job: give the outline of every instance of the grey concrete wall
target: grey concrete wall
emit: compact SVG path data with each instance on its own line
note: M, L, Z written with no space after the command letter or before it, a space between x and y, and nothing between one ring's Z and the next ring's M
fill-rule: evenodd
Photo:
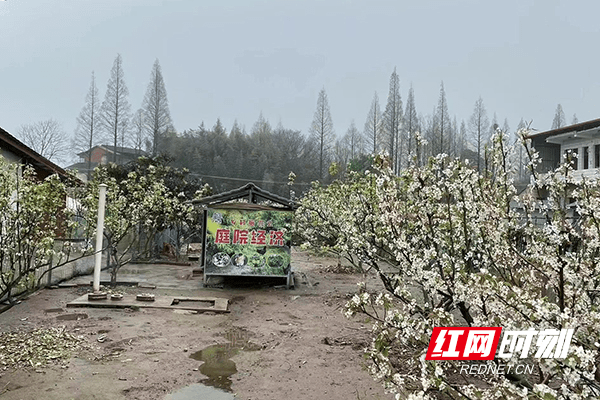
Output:
M91 274L93 273L95 260L93 254L73 261L52 270L51 273L46 272L48 268L40 268L35 271L35 279L34 281L36 285L35 289L39 289L50 285L54 285L77 276ZM22 287L20 288L14 288L11 294L13 298L25 292L32 287ZM105 267L106 260L103 254L101 268ZM75 258L80 255L77 254L72 257ZM7 299L0 299L1 302Z
M48 284L55 284L67 280L76 276L83 275L92 274L94 269L94 263L95 259L93 255L88 256L69 263L55 269L50 272L50 278L46 272L46 276L41 279L41 286L44 286ZM103 256L103 261L101 265L103 268L105 265L105 260ZM39 271L40 276L44 271Z

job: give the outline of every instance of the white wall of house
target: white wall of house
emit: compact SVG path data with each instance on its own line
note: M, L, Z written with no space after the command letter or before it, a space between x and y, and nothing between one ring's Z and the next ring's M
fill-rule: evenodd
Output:
M565 161L567 154L576 155L573 157L574 167L573 177L578 181L582 179L600 179L600 129L595 129L587 131L566 133L548 138L548 142L560 144L561 148L560 152L562 157L562 161Z

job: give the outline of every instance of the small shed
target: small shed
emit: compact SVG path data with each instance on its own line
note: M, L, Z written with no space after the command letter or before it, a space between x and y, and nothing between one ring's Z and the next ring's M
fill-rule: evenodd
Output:
M204 269L204 283L212 276L275 277L285 278L287 287L293 286L293 277L291 267L291 233L293 213L297 206L294 201L264 190L252 183L248 183L242 187L198 200L192 202L195 205L203 207L203 222L201 263Z

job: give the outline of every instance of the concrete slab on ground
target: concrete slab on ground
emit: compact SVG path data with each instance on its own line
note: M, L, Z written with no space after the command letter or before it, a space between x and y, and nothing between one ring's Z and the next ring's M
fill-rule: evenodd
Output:
M115 308L123 308L134 307L189 310L200 312L228 313L228 299L215 297L196 297L156 296L154 301L142 301L136 300L136 295L126 295L120 300L113 300L109 299L103 300L88 300L88 295L86 294L66 304L68 308L78 307Z
M198 266L187 266L163 264L127 264L120 269L118 273L117 280L125 284L132 284L139 283L156 285L157 289L196 290L203 288L203 281L202 277L194 276L192 270ZM73 278L68 282L72 284L88 285L93 279L93 274ZM102 270L100 278L101 281L110 281L110 275L108 271Z

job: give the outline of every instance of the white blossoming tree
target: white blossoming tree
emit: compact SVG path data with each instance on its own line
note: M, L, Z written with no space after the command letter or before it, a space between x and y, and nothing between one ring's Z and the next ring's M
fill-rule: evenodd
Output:
M152 245L155 233L170 227L176 233L178 246L183 234L191 229L198 229L194 211L186 201L210 192L210 187L206 186L199 191L197 186L186 179L187 171L168 167L164 158L142 159L127 166L105 165L96 169L94 179L84 187L75 181L64 183L56 174L40 181L31 168L7 163L0 155L0 299L12 300L14 294L39 287L42 278L51 270L93 253L93 248L76 249L70 238L89 239L93 237L96 224L99 182L108 184L105 227L105 246L109 249L107 260L111 274L111 281L116 283L117 271L134 257L133 246L138 245L137 252L147 252ZM79 207L67 207L68 202Z
M72 217L73 211L67 208L67 185L56 175L51 175L40 182L32 168L8 162L0 155L0 299L7 299L12 302L13 296L27 290L32 290L39 286L42 279L49 270L57 268L88 254L75 251L68 240L61 240L70 238L73 231L79 226Z
M574 185L569 162L543 177L535 172L539 156L530 153L532 182L525 192L517 194L510 177L514 176L508 167L511 149L507 149L501 132L493 138L488 168L480 173L470 165L441 156L430 159L427 166L408 168L396 176L384 156L376 156L373 170L324 187L316 186L304 197L296 215L297 232L308 247L334 252L363 267L374 269L381 279L385 290L379 292L362 284L359 291L346 306L346 315L364 314L374 320L372 343L367 350L373 375L400 399L483 398L584 399L600 397L600 382L596 367L600 329L600 184L586 181ZM526 359L536 367L534 375L502 374L479 375L477 381L466 379L458 373L457 361L427 361L424 356L435 326L499 326L509 330L574 328L575 332L568 356L564 359ZM504 361L512 365L522 361L515 357Z
M193 197L193 185L189 185L185 178L187 171L179 170L169 167L164 159L159 157L153 159L141 157L137 162L122 166L111 164L99 166L94 172L94 179L89 183L84 203L90 215L96 215L98 202L98 184L103 183L108 185L106 201L106 211L104 236L108 250L107 264L111 275L111 283L116 284L118 270L134 258L134 248L139 255L148 254L153 251L153 242L155 234L166 228L175 228L178 233L182 225L188 222L191 226L195 222L192 205L185 203Z

